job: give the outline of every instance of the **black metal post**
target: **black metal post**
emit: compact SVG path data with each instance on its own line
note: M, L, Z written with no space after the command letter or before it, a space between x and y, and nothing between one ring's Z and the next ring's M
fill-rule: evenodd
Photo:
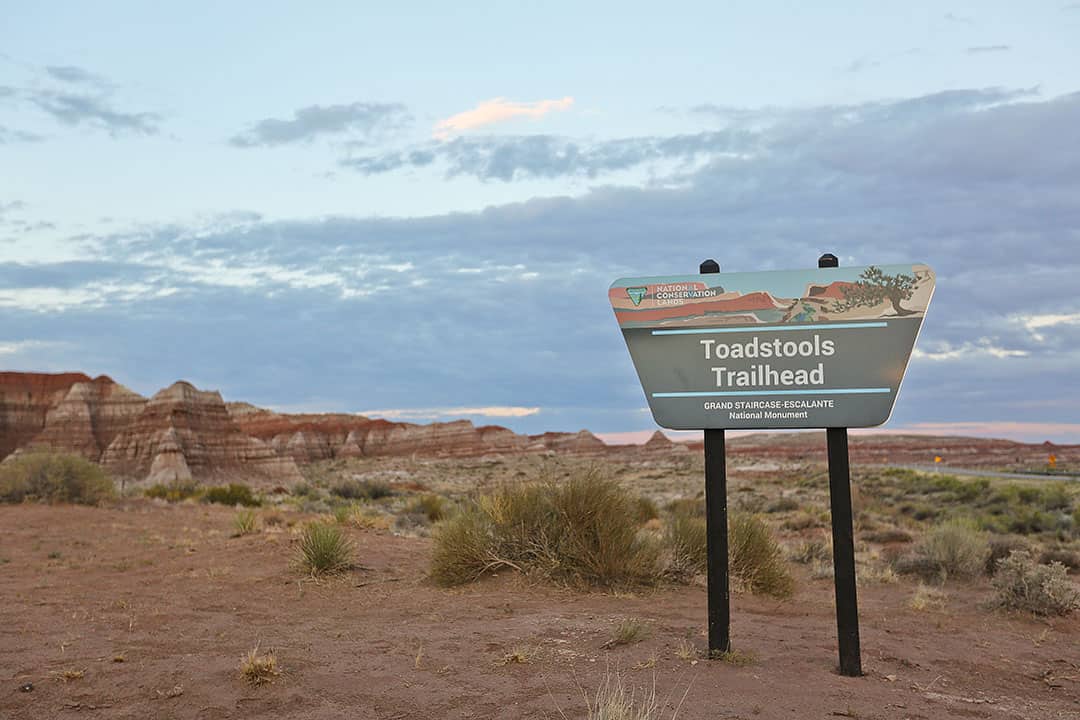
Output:
M827 445L833 549L835 595L840 665L840 674L853 677L862 676L855 565L852 509L847 428L827 428ZM833 254L823 254L819 260L819 268L838 267L838 259Z
M727 499L725 431L721 429L705 429L704 435L705 491L707 551L707 593L709 658L730 651L730 600ZM718 273L720 269L715 260L709 259L700 264L701 274Z

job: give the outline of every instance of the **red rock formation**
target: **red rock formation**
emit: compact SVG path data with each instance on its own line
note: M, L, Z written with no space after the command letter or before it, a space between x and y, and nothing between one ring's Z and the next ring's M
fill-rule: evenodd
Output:
M144 398L104 376L92 379L81 373L48 374L0 372L0 459L20 448L75 453L92 460L98 460L105 448L146 402Z
M531 445L530 439L501 426L476 427L468 420L423 425L393 422L356 415L334 414L322 415L300 414L280 414L241 404L229 404L229 410L237 424L248 434L269 444L281 455L291 457L302 463L334 458L395 455L454 456L473 456L491 453L524 451Z
M583 430L576 433L567 433L549 432L538 435L530 436L533 441L532 447L560 452L568 452L576 454L593 454L606 453L609 448L604 442L587 430Z
M298 481L302 478L294 461L280 456L264 443L245 434L230 415L219 393L199 391L186 382L178 382L154 395L130 425L114 439L103 455L102 463L111 474L137 482L146 481L152 483L193 479L200 482L248 481L258 484L284 484Z
M29 443L29 449L74 453L97 462L104 451L120 432L141 412L147 401L143 397L105 376L101 376L90 382L79 382L72 385L62 400L48 412L43 430Z

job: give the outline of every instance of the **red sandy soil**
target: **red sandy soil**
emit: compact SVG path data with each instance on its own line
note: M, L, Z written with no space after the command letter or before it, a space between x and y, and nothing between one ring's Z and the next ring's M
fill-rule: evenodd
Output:
M733 598L733 636L736 647L756 657L750 666L680 659L675 650L684 638L704 648L705 590L699 585L665 588L633 595L581 594L504 575L454 592L436 588L425 578L431 540L352 530L362 565L338 580L312 581L289 564L294 556L292 533L284 527L241 538L229 538L233 509L198 505L166 506L143 500L107 507L0 506L0 718L364 718L388 720L439 718L555 718L585 718L581 688L594 692L607 670L617 670L636 688L652 684L669 704L659 717L668 718L685 694L678 718L1080 718L1080 622L1074 617L1046 621L985 611L986 585L946 587L950 597L945 610L914 611L906 605L915 587L906 582L860 588L865 678L838 676L831 582L800 575L798 595L786 603L739 594ZM274 650L285 673L268 686L252 687L238 677L239 658L254 646ZM604 649L616 621L629 616L648 621L652 635L640 644ZM514 647L527 648L532 657L524 664L499 664ZM55 677L66 670L84 670L83 678L64 681Z

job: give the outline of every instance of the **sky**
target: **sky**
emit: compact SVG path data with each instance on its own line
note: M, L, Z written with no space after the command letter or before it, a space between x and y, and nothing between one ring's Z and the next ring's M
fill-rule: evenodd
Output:
M0 370L103 373L147 396L181 378L226 397L284 411L354 412L419 422L461 417L527 432L588 429L611 438L639 438L656 429L606 298L616 277L691 273L710 256L727 272L814 267L821 252L834 252L844 265L926 262L938 273L935 296L888 429L1080 443L1080 78L1080 2L728 3L254 3L0 2Z

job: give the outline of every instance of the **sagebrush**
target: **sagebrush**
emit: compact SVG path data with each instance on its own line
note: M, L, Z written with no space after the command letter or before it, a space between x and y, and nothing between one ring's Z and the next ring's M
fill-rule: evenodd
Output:
M1039 564L1029 551L1012 551L1008 557L1000 560L992 582L995 589L993 604L1002 609L1023 611L1042 616L1057 615L1066 615L1080 609L1080 590L1069 580L1065 566L1060 563Z
M497 569L510 568L569 584L607 587L654 583L661 574L659 543L639 531L635 499L612 480L593 470L578 473L563 482L552 481L506 486L470 502L453 517L435 528L431 575L438 584L450 586L469 582Z
M98 465L78 456L59 453L31 453L10 459L0 464L0 501L11 503L34 501L57 503L70 503L94 505L115 495L114 483Z

